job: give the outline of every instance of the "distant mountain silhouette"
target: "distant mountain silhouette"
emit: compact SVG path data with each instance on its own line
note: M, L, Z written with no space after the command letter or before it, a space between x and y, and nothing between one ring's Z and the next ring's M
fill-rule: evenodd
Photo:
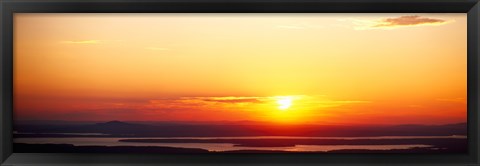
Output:
M123 128L140 127L144 127L148 125L138 124L129 123L118 121L108 121L110 122L98 123L94 124L93 126L101 128Z
M351 136L438 136L461 135L466 135L467 131L467 123L439 125L406 125L384 126L329 125L279 125L255 123L251 124L246 123L236 124L231 123L225 124L196 124L170 123L142 124L117 121L109 121L107 122L90 124L74 125L70 124L60 125L23 124L14 126L14 130L20 133L41 133L46 136L57 136L51 134L60 133L98 133L109 134L112 136L152 137L188 136L192 137L205 136L209 136L213 137L218 136L342 136L346 137ZM15 134L15 137L26 137L26 135L19 134Z
M127 134L128 135L132 135L136 133L142 133L155 130L155 126L148 125L142 124L136 124L118 121L108 121L110 122L98 123L91 125L83 126L83 128L87 128L91 130L93 132L100 133L115 134L119 134L123 135Z
M97 125L129 125L129 123L119 121L115 120L113 121L112 121L101 123L97 123Z

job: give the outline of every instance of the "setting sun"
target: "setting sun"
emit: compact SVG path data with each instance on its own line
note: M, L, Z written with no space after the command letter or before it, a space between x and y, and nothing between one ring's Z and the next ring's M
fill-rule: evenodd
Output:
M285 110L289 108L290 108L290 107L292 104L292 97L286 96L288 97L279 97L277 100L278 108L281 110Z

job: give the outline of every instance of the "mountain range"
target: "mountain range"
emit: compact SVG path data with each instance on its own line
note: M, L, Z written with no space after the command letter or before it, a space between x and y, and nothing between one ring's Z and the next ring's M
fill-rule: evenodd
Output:
M382 136L439 136L462 135L467 135L467 124L463 123L440 125L380 125L376 126L372 125L364 126L360 125L280 125L256 123L224 123L220 124L196 123L136 123L117 121L110 121L108 122L81 124L63 124L59 123L53 124L20 124L14 125L15 137L27 137L28 133L31 137L34 133L36 136L51 135L62 133L101 133L105 136L158 137L203 137L244 136L290 136L343 137Z

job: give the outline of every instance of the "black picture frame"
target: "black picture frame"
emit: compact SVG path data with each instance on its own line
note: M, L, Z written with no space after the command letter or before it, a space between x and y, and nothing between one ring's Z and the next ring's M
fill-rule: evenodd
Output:
M1 97L0 104L0 162L2 166L21 165L300 165L433 165L437 166L446 165L462 165L469 166L480 165L479 158L479 125L480 86L479 82L480 60L480 41L480 5L478 0L4 0L0 2L1 36L0 51L1 49L0 86ZM12 153L13 75L13 17L14 13L467 13L468 51L468 105L468 139L469 149L467 154L308 154L114 154L92 153L87 154L49 153Z

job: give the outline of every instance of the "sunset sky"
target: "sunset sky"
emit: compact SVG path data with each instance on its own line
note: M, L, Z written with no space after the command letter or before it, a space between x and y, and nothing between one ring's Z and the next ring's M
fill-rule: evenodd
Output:
M466 122L466 92L467 41L466 14L265 14L15 14L14 31L14 107L15 120L134 121L256 121L279 123L352 124L442 124Z

